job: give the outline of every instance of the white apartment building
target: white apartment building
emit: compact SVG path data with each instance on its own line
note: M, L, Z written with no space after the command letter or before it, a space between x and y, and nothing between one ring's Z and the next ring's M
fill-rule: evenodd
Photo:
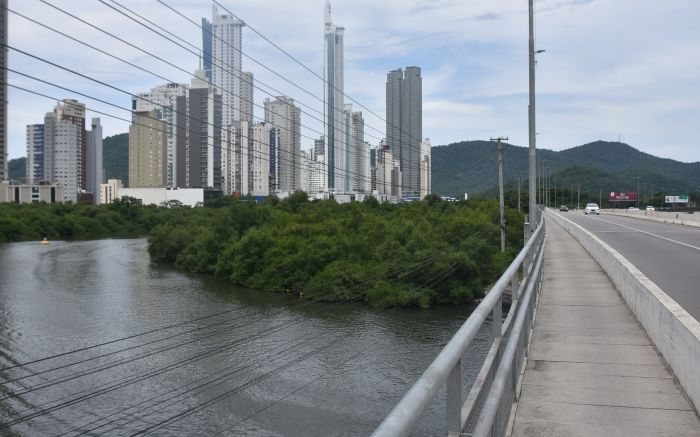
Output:
M265 122L279 131L279 149L275 158L279 165L278 179L279 183L276 191L292 193L300 188L299 168L301 143L301 109L294 104L294 100L283 96L278 96L274 100L269 98L264 100L265 116Z
M421 173L420 184L421 184L420 195L421 199L432 193L432 172L431 143L429 138L425 138L421 143L420 160L420 169Z
M343 191L346 175L342 170L346 168L346 150L344 145L346 138L346 123L344 97L344 27L334 25L332 21L330 1L326 1L324 12L324 117L324 152L326 163L325 189L332 192L337 191Z
M241 84L242 70L242 30L245 24L231 15L219 14L217 7L213 5L212 16L212 84L223 100L222 117L223 125L231 125L235 121L248 119L241 114L242 107L241 102L242 88ZM250 97L252 102L252 89Z

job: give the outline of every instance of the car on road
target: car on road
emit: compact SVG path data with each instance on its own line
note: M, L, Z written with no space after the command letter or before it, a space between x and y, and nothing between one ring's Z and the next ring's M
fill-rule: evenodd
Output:
M637 211L640 210L636 207L630 207L629 206L628 211Z
M561 205L559 211L562 212L568 212L568 207L565 205Z
M585 208L584 212L586 215L590 214L594 214L599 215L599 208L598 204L594 203L588 203Z
M646 209L646 211L655 211L655 210L654 206L647 206Z

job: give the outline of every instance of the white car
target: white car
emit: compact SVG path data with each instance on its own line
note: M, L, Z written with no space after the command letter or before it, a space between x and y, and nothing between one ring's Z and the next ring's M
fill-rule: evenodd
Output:
M628 211L637 211L640 210L636 207L630 207L629 206Z
M584 212L586 215L590 214L594 214L599 215L599 208L598 204L594 203L588 203L585 208Z
M654 206L647 206L646 209L648 211L655 211L655 210Z

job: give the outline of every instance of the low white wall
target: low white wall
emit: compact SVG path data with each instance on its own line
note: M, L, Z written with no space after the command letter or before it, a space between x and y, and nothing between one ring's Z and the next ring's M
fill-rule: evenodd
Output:
M633 217L651 221L689 226L696 227L700 227L700 213L690 214L683 212L648 211L644 210L633 211L617 209L606 209L601 211L602 214Z
M672 370L695 407L697 412L700 407L700 323L614 249L591 233L557 213L548 210L547 214L575 237L607 274Z
M141 200L144 205L160 205L164 202L172 200L177 200L181 202L185 205L193 207L204 201L204 192L202 188L194 189L177 189L155 188L120 188L116 197L128 196Z

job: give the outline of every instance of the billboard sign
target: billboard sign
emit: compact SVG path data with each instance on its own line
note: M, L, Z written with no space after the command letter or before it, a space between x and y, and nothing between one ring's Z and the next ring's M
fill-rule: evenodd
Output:
M683 203L687 204L689 201L689 199L688 195L680 195L678 196L665 196L665 203L673 203L671 204L678 203Z
M637 202L637 192L609 192L609 202Z

